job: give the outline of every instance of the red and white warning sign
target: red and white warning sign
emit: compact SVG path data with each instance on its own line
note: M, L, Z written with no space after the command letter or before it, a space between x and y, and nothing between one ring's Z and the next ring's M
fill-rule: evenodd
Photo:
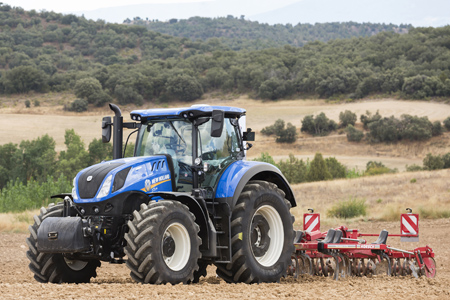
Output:
M318 213L305 213L303 216L303 231L310 232L319 230L320 232L320 214Z
M410 238L403 241L413 241L412 239L416 240L416 238L418 242L419 228L419 215L417 214L407 213L409 214L401 214L401 235L405 235L407 237L402 237L402 242L404 238Z

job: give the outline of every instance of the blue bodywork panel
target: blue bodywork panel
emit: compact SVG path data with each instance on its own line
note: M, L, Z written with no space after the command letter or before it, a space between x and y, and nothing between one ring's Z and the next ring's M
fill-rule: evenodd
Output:
M198 105L194 105L190 107L178 108L158 109L136 110L132 111L131 114L132 119L135 120L143 118L148 119L162 119L171 117L176 118L183 117L183 114L191 112L195 113L196 115L201 114L207 114L211 115L212 110L222 110L226 115L230 114L238 116L245 114L246 110L241 108L222 106Z
M83 170L78 173L74 180L75 188L72 193L75 203L93 203L103 201L122 193L132 191L140 192L148 194L152 192L167 191L172 191L172 180L166 156L161 155L153 156L126 158L101 163L90 167ZM118 167L113 169L107 173L93 198L81 198L78 188L80 185L80 176L85 172L93 171L96 167L103 166L112 163L124 163ZM116 174L130 167L130 169L122 187L112 192L113 188L113 184ZM98 194L106 179L111 175L112 177L111 186L106 196L99 198Z

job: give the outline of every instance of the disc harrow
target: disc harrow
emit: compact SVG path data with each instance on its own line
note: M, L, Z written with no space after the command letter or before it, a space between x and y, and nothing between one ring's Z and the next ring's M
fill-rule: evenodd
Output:
M387 244L388 236L401 237L403 241L418 241L418 215L413 214L409 208L409 213L401 216L402 227L401 234L390 234L384 229L378 234L369 234L361 233L356 229L348 229L345 225L323 232L319 230L307 231L305 227L311 225L304 222L304 231L297 231L294 242L295 250L292 256L292 265L288 270L288 274L296 278L300 275L310 275L328 277L336 280L350 276L365 276L370 277L374 275L403 276L413 276L417 278L423 276L434 278L436 274L436 266L433 250L428 246L415 248L411 250L398 249ZM412 224L417 226L409 227L410 232L405 232L402 223L415 218L417 222ZM364 236L379 236L374 243L367 243ZM318 221L320 230L320 214L313 214Z

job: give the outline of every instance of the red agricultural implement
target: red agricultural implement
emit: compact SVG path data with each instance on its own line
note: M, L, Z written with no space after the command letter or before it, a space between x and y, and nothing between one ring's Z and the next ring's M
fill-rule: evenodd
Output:
M411 275L415 277L424 276L432 279L436 274L436 267L433 250L428 246L416 248L412 250L404 250L393 247L387 244L387 237L400 237L402 241L417 242L419 237L418 214L412 214L411 209L407 209L409 213L401 215L401 234L389 234L387 230L382 230L380 234L372 234L362 233L357 229L348 229L345 225L324 232L320 232L320 214L314 213L311 208L310 213L304 215L303 231L297 231L294 242L295 252L292 256L292 266L287 273L297 278L300 275L305 274L330 277L336 280L350 276L368 276L385 274L391 276L402 276ZM369 244L363 237L378 236L378 240Z

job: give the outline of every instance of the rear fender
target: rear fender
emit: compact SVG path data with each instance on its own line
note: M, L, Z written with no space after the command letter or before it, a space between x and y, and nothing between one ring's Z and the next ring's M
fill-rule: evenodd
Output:
M296 201L290 185L279 169L271 164L253 161L236 161L225 170L220 179L217 186L215 196L216 199L224 199L230 206L233 209L245 185L252 180L260 180L275 183L285 194L285 198L290 202L292 207L296 207Z

